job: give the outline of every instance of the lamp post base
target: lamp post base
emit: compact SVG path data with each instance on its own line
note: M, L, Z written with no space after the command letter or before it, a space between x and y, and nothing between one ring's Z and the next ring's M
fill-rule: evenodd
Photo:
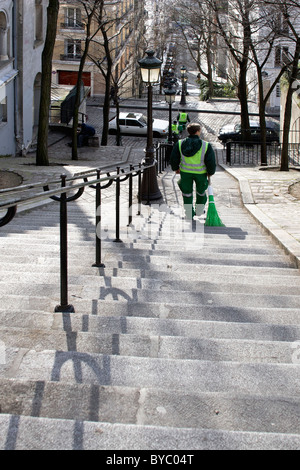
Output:
M55 308L55 313L75 313L75 309L74 309L73 305L57 305Z
M151 201L160 199L162 196L158 186L157 177L156 167L155 165L151 167L144 170L141 185L141 200ZM146 149L145 166L153 164L154 160L154 151L153 147L151 147Z
M145 170L143 175L141 187L141 200L151 201L156 200L157 200L163 197L159 189L157 181L156 168L155 166Z

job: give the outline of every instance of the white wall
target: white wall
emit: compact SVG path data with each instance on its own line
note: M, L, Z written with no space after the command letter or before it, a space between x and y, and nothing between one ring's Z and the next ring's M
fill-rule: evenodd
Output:
M22 18L22 23L18 25L18 53L17 61L19 73L18 80L18 120L19 126L18 131L19 139L19 144L23 154L27 151L34 138L34 125L37 120L37 113L34 109L34 105L38 105L35 98L36 94L34 88L36 78L41 72L41 57L43 49L43 39L46 33L46 29L47 7L48 1L41 0L40 4L43 9L42 20L43 18L42 33L42 39L36 39L36 4L35 0L23 0L19 2L19 8L18 12L19 18Z
M12 0L1 0L0 5L0 25L1 29L0 46L0 124L0 155L15 155L15 137L14 104L14 86L17 72L14 70L13 53L13 41L12 37L13 25L13 4Z

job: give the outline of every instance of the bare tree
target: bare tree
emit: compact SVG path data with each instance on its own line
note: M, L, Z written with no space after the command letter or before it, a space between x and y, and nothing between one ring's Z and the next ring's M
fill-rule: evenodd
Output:
M101 143L102 146L106 146L108 142L109 118L111 95L111 87L113 86L115 90L115 104L117 104L117 111L118 109L118 103L119 91L124 87L124 76L129 81L129 64L119 73L115 68L118 61L118 56L121 50L117 39L121 37L123 31L129 27L130 23L130 19L128 20L125 13L118 16L105 12L104 15L104 19L99 26L101 37L94 38L94 44L97 46L95 50L102 51L102 54L98 54L97 57L90 53L89 57L99 69L104 77L105 85L105 92L103 110L103 125Z
M218 32L222 37L234 62L238 68L238 78L237 95L239 99L241 108L241 119L242 137L244 141L251 140L248 104L248 89L247 76L249 64L251 29L251 11L253 6L254 0L227 0L229 1L206 0L215 13L215 19Z
M214 20L215 16L210 4L199 0L189 1L191 0L183 0L180 4L173 7L172 16L175 23L181 32L184 39L185 46L188 50L192 59L195 63L198 71L200 75L206 78L208 82L210 97L213 93L213 61L214 47L215 27Z
M44 47L42 55L42 70L41 95L39 113L38 136L37 142L36 163L37 166L49 166L48 153L48 142L49 120L49 112L51 97L52 60L57 30L57 21L59 9L59 0L49 0L47 11L47 29Z
M281 161L281 171L288 171L289 167L289 156L288 152L289 136L291 122L292 106L292 97L295 90L294 85L299 75L300 45L300 33L299 29L300 23L300 6L298 1L284 1L280 3L280 10L287 25L291 33L290 38L293 38L295 45L292 61L288 76L288 88L284 116L283 139ZM296 25L298 19L298 31L295 27L295 23Z
M116 146L120 146L122 142L119 122L120 108L120 101L123 95L127 92L128 86L132 85L133 76L134 72L131 66L127 65L123 70L121 75L114 74L112 73L111 79L111 83L114 90L114 94L110 96L115 106L116 110L116 121L117 125L116 136Z
M91 0L85 1L81 0L77 0L84 12L84 17L86 29L85 43L80 62L77 81L75 102L73 118L72 141L72 160L78 160L77 130L79 121L79 110L81 99L82 83L82 79L85 63L88 56L89 48L91 43L101 28L103 15L104 0ZM93 29L92 25L97 25Z
M265 90L264 83L264 70L273 57L273 53L278 40L282 40L282 30L278 25L278 10L259 1L253 3L252 9L253 13L250 28L250 41L251 53L250 60L255 64L257 81L261 138L261 164L267 165L267 139L266 116L266 109L269 99L280 79L287 69L289 62L287 58L278 66L278 71L269 78L269 88Z
M280 166L281 171L289 171L289 138L292 110L292 99L295 88L295 83L299 76L300 44L300 5L298 0L264 0L264 4L275 12L275 18L276 22L274 28L278 30L281 42L285 41L289 45L293 45L293 52L288 51L282 59L284 63L282 71L286 72L287 84L288 82L286 101L284 112L284 119L282 139L281 168Z

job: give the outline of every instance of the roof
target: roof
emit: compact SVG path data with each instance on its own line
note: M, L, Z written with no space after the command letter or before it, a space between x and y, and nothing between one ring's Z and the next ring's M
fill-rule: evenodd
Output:
M119 115L119 118L123 119L128 118L137 118L137 119L141 117L142 115L142 113L124 112L126 113L121 112Z

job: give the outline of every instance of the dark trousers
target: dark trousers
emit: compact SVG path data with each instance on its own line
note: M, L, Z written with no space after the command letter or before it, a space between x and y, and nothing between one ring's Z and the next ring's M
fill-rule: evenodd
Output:
M192 219L194 215L200 215L203 213L204 207L207 201L207 196L206 191L208 187L208 183L207 174L200 174L181 172L180 174L181 178L178 182L178 185L182 193L183 197L184 204L186 216L188 219ZM194 209L193 200L193 196L194 182L196 187L196 204Z

